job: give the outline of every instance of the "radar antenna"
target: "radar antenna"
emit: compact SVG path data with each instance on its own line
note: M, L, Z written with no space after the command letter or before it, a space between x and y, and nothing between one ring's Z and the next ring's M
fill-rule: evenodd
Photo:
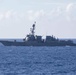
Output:
M31 34L32 35L36 34L35 33L35 28L36 22L34 22L34 25L33 23L31 30L30 28Z

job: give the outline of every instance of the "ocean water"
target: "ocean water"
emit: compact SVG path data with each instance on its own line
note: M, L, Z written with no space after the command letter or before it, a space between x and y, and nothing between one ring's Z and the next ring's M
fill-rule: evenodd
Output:
M8 46L10 47L4 46L0 46L0 75L76 75L76 47L68 47L70 46L62 47L31 47L33 46L29 47L25 47L17 46L19 47L13 46Z

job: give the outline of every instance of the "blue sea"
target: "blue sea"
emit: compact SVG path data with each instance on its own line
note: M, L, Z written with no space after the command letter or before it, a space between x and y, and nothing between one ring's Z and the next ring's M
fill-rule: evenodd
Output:
M64 47L65 46L61 47L31 47L33 46L29 47L25 47L17 46L19 47L13 46L8 46L10 47L4 46L0 46L0 75L76 75L76 47L72 47L68 46Z

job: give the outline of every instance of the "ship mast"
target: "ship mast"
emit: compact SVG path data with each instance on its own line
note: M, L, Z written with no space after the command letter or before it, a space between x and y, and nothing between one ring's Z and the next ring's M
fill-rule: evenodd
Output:
M31 34L31 35L35 35L35 28L36 22L34 22L34 25L33 23L31 30L30 28Z

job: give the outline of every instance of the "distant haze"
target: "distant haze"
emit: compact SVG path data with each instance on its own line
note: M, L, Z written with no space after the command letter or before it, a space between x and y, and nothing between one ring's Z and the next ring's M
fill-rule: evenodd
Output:
M43 35L41 36L51 35L49 36L53 35L59 38L76 38L76 0L0 0L0 38L24 38L30 31L30 29L32 25L34 22L35 20L36 22L36 29L35 31L37 35Z

